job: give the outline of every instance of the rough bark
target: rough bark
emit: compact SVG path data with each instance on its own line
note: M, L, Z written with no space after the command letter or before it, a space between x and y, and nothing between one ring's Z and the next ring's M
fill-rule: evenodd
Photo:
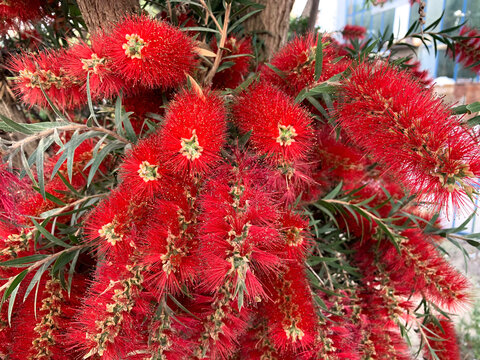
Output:
M247 20L245 26L248 33L257 33L259 38L264 41L264 47L263 58L268 59L287 41L290 15L294 2L294 0L256 0L256 2L265 5L265 9Z
M108 28L109 24L121 18L129 13L137 13L140 11L139 0L133 0L77 0L77 3L88 29L92 33L94 33L101 28Z
M315 28L318 12L319 4L319 0L312 0L308 19L307 30L311 32L315 30Z

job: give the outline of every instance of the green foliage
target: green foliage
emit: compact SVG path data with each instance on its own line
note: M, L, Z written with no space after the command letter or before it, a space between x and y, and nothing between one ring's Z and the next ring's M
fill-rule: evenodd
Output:
M480 359L480 302L478 299L474 304L471 312L469 316L463 317L457 327L458 332L460 335L459 342L464 360L473 360Z

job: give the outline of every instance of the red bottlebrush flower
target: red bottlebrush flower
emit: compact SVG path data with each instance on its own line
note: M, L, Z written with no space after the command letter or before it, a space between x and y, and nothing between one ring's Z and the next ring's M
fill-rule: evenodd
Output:
M478 64L480 61L480 38L477 36L480 36L480 32L478 29L469 27L464 25L460 30L459 36L464 38L458 39L455 43L455 53L458 62L462 64L466 68L476 64L476 65L470 68L473 71L478 74L480 73L480 64ZM451 51L448 51L451 57L453 55Z
M198 250L197 229L197 219L198 211L195 200L197 195L193 187L185 185L182 187L178 187L171 199L157 201L150 217L150 225L140 236L145 244L147 251L142 260L142 264L148 267L151 274L146 280L146 287L160 298L165 293L178 294L183 285L190 289L197 277L199 267L198 260L194 255Z
M256 169L250 168L244 163L240 163L238 167L226 166L207 183L201 203L202 211L200 219L202 225L200 239L199 254L203 259L203 286L209 291L217 292L226 284L235 291L241 305L246 298L246 303L253 301L256 297L265 298L266 296L261 278L266 278L279 265L279 259L274 255L273 250L280 245L279 235L274 226L277 214L273 207L273 201L257 178Z
M163 150L160 144L158 135L154 134L138 143L132 150L128 152L120 168L120 172L123 182L123 187L132 189L134 193L142 197L151 198L160 191L164 187L168 186L168 174L164 164L161 160L161 154Z
M200 318L200 325L194 334L193 341L194 341L192 353L189 358L220 360L231 358L237 349L238 345L238 339L246 332L251 312L244 307L239 309L238 304L234 295L235 289L231 283L226 283L220 287L218 292L211 296L200 295L195 298L195 306L197 318Z
M216 73L212 81L214 88L222 89L225 88L235 88L243 82L245 77L248 73L250 65L252 61L251 57L253 54L253 50L251 44L251 40L248 38L237 39L234 35L227 38L227 39L223 48L223 59L220 66L228 62L233 62L233 65ZM212 51L216 53L218 48L218 46L215 38L213 38L211 44ZM236 56L232 58L226 58L230 56Z
M5 0L0 5L0 18L4 19L17 18L23 21L34 20L40 18L44 13L42 6L46 2L41 0Z
M171 360L179 360L186 359L191 352L194 345L194 335L187 338L186 334L197 334L191 330L199 326L199 321L186 313L173 301L165 301L167 306L163 305L159 308L156 302L151 310L151 314L147 314L146 318L151 320L148 329L148 343L147 348L153 359L158 358L158 359L165 358ZM179 297L178 295L174 298L184 309L191 308L192 299L186 297ZM144 323L144 318L140 320Z
M162 11L160 14L160 18L165 21L167 21L179 27L184 31L188 29L185 28L193 27L197 27L199 26L196 20L187 6L183 5L180 3L173 7L171 15L172 15L171 19L167 11ZM188 30L186 33L193 37L198 34L198 31L193 30Z
M451 320L442 317L439 320L440 327L432 321L428 323L425 330L422 330L426 333L428 344L430 348L429 350L425 344L424 351L424 358L428 360L438 359L439 360L460 360L460 352L454 325ZM432 350L436 354L435 358L432 354Z
M306 250L310 242L308 232L309 226L308 221L301 217L301 216L290 211L288 211L280 215L280 231L284 243L282 247L284 254L280 257L288 259L302 260L306 255Z
M403 64L404 67L409 71L413 78L417 80L421 85L425 87L429 86L433 83L433 79L429 76L429 74L428 70L421 70L420 68L421 64L419 61L415 61L412 59Z
M154 90L143 91L128 96L122 99L122 104L126 112L134 112L130 115L129 119L136 134L140 134L144 131L148 130L148 126L144 123L147 119L152 122L156 122L159 120L150 117L148 113L159 114L157 115L163 116L165 111L161 101L158 100L165 94L170 99L173 95L156 89Z
M42 88L56 107L63 109L69 109L77 107L85 102L85 97L81 91L77 80L67 76L63 71L62 64L64 54L63 50L58 52L41 52L37 54L23 54L15 58L12 58L9 64L10 71L18 74L15 78L14 91L21 96L23 101L31 106L36 105L41 107L45 107L49 104L42 92Z
M112 68L112 62L106 55L106 39L105 35L101 35L92 39L92 43L91 47L85 43L81 42L68 49L65 59L64 69L67 74L73 78L78 79L82 84L82 91L86 92L86 84L87 76L89 76L89 82L92 98L110 98L118 94L124 85L124 82Z
M14 360L22 360L31 358L67 360L80 356L76 352L69 349L64 340L66 333L77 307L80 305L81 296L85 290L85 279L80 275L76 275L73 281L70 297L62 287L59 280L50 278L40 280L37 296L32 293L27 297L26 302L14 305L19 308L15 313L15 319L12 323L11 335L12 339L8 346L8 358Z
M346 60L335 61L338 56L336 47L333 44L325 45L326 41L330 41L330 37L322 37L322 43L324 44L323 52L322 73L317 82L315 79L315 56L317 40L316 36L312 34L305 35L307 36L297 38L286 45L271 59L271 64L283 73L282 77L267 66L262 67L261 72L261 78L279 87L289 95L296 97L301 90L307 87L312 87L331 78L333 76L346 70L351 63Z
M17 222L21 221L21 216L19 203L23 200L23 193L30 192L29 184L25 179L21 180L7 168L7 164L0 164L0 219L6 220L10 222Z
M270 84L263 82L257 84L237 100L233 108L233 114L236 122L243 132L252 131L250 139L257 152L261 155L265 154L274 158L275 162L281 163L305 159L311 149L313 134L310 115L302 107L294 103L290 97Z
M112 359L126 358L134 339L125 337L124 331L130 327L136 315L136 305L139 300L143 282L144 270L136 261L135 256L120 256L114 260L99 265L94 280L85 297L80 311L77 315L73 326L69 331L69 338L74 348L86 358L93 356L101 357L105 359Z
M412 79L408 72L401 72L387 65L370 65L365 63L353 70L352 75L343 86L343 100L338 106L337 112L340 124L354 142L372 154L376 160L381 161L396 171L405 184L409 185L423 199L432 201L438 206L446 204L450 197L454 203L462 202L466 194L470 194L475 180L480 174L480 153L477 142L467 130L459 126L459 122L442 103L441 99L434 98L433 89L425 89Z
M347 24L341 32L344 39L345 40L349 40L362 39L365 37L366 33L366 28L362 26L357 25L353 25Z
M163 127L161 131L161 145L163 150L162 155L167 165L176 173L204 173L220 160L220 151L224 145L226 128L225 109L223 103L220 98L210 91L190 90L178 94L170 104L166 114Z
M304 267L298 263L293 262L288 264L268 285L271 300L265 303L262 309L265 313L268 323L268 327L269 335L274 345L280 352L292 350L303 350L311 348L317 335L318 318L317 320L311 291L305 277Z
M111 34L104 39L109 43L107 55L111 58L115 69L129 82L134 86L170 88L180 85L185 79L185 73L189 73L195 65L193 41L178 29L164 22L153 19L146 16L131 16L116 25Z
M318 185L312 177L315 166L315 163L311 161L296 161L292 162L285 162L277 164L268 178L268 185L272 191L275 191L281 202L288 205L294 205L299 199L303 202L308 202L316 200L321 193L319 190Z
M103 200L96 207L89 215L85 223L85 231L87 240L102 253L115 256L119 256L123 254L131 254L136 247L134 239L131 235L148 220L146 214L150 207L150 203L144 199L136 197L135 189L120 186L111 192L108 198Z
M382 271L388 278L388 282L397 292L407 295L412 293L423 296L438 306L450 310L457 308L470 301L470 286L468 280L448 263L438 252L435 247L423 233L416 229L410 229L403 232L397 242L400 251L389 241L385 239L381 240L379 246L376 240L365 241L358 246L356 258L358 265L364 274L375 274L376 268L380 267Z
M348 190L352 190L360 187L362 182L367 175L366 171L367 163L365 156L361 151L340 138L336 140L333 128L320 129L317 133L317 145L314 150L313 156L313 160L318 163L318 168L313 178L327 188L323 190L333 189L341 180L343 183L343 189Z

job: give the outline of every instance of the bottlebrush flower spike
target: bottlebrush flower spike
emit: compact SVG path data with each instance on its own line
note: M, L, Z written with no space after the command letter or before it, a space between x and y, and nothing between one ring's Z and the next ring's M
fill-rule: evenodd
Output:
M174 173L183 174L187 172L191 174L204 173L210 168L217 164L220 159L220 151L224 145L226 129L225 109L222 100L213 93L207 90L192 89L178 94L170 104L166 114L161 134L162 158Z
M21 222L24 219L21 219L21 206L19 206L23 199L25 193L29 193L30 196L33 192L30 188L28 183L25 178L21 180L15 174L8 170L7 164L0 164L0 217L1 221L5 221L15 223Z
M310 241L308 233L309 226L308 221L303 218L300 215L288 210L280 215L280 231L284 243L282 249L285 253L280 257L287 259L303 260L306 255L306 250L309 245Z
M357 250L357 264L364 274L375 274L375 268L380 269L383 275L388 277L389 284L400 294L414 294L423 296L436 305L447 310L455 310L470 301L470 286L468 280L448 263L438 252L435 247L420 230L410 229L403 232L397 241L400 253L390 241L383 239L378 246L376 241L364 241ZM376 255L373 250L377 245L378 247ZM376 256L379 260L377 264Z
M108 198L103 200L89 214L84 226L86 238L92 246L96 247L101 253L113 256L132 253L136 246L134 238L130 236L138 228L148 221L146 214L152 204L146 199L137 197L134 189L121 186L111 192Z
M80 275L75 275L72 285L70 297L60 284L60 280L51 278L44 278L39 280L38 297L31 292L24 303L16 304L19 308L15 315L15 320L11 332L12 339L8 346L8 358L13 360L36 359L49 359L67 360L80 355L69 349L65 341L66 332L76 310L80 304L81 296L85 290L85 279Z
M460 352L454 325L452 321L442 317L438 320L440 327L433 322L429 322L424 330L427 336L428 345L430 349L425 344L424 351L424 358L428 360L438 359L439 360L460 360ZM432 354L432 350L436 354L435 358Z
M4 19L18 18L20 20L25 21L34 20L40 18L44 13L41 5L45 5L46 1L40 0L16 0L12 1L9 0L0 2L0 17L4 22Z
M158 89L146 90L126 96L122 100L122 104L126 112L134 112L128 117L131 123L134 131L138 135L148 130L148 126L144 123L147 119L151 122L158 123L158 120L149 116L149 112L164 117L165 109L159 100L162 96L166 96L170 101L173 96L174 95L169 92L162 91Z
M465 68L467 68L473 65L470 69L478 74L480 70L480 51L480 32L478 29L467 26L463 26L460 30L458 37L465 37L458 39L455 43L455 54L459 63L462 63ZM447 51L451 57L454 54L450 51Z
M268 328L266 319L262 317L258 314L253 318L251 327L240 340L240 358L245 359L274 359L278 358L278 352L273 345L268 333ZM282 359L287 360L291 360L283 355Z
M363 39L365 37L366 33L366 28L362 26L357 25L353 25L347 24L341 32L344 39L345 40Z
M277 88L265 82L260 82L238 98L233 108L233 113L236 123L243 132L252 131L250 139L258 154L271 156L275 163L281 163L305 159L311 150L313 133L311 126L311 119L308 113L299 105L295 104L291 98Z
M110 98L118 94L124 85L124 82L112 68L113 64L106 54L107 42L105 35L98 35L91 39L92 45L90 46L83 42L77 44L68 49L65 58L65 63L63 66L66 73L73 78L77 79L82 84L81 88L83 92L87 91L86 87L87 75L89 78L89 82L91 94L93 99Z
M317 43L317 35L309 34L295 39L282 48L271 60L271 64L282 72L284 76L282 77L267 66L262 67L261 72L261 78L277 86L291 96L296 97L301 90L307 87L312 87L321 82L328 80L333 76L347 69L350 64L348 60L335 61L338 56L336 48L333 44L325 44L331 39L325 35L322 39L323 47L323 52L322 73L317 82L315 79L315 55Z
M235 289L231 283L225 282L214 295L210 296L200 295L195 298L195 306L198 316L201 320L199 329L194 334L194 339L193 350L190 358L201 359L221 360L231 358L234 353L237 349L239 336L243 336L247 328L250 315L250 311L244 307L239 309L237 301L235 301Z
M151 270L151 274L146 280L146 287L150 290L159 298L165 293L175 294L180 293L182 288L192 288L192 284L196 283L197 275L200 267L195 255L198 249L197 217L198 213L196 201L196 192L189 187L185 185L182 190L179 186L176 190L177 194L170 200L163 200L157 201L151 215L151 225L141 235L148 248L148 253L143 256L142 263Z
M148 351L151 355L153 359L160 359L179 360L186 359L191 352L191 348L194 344L191 338L186 339L185 334L190 333L198 325L198 321L190 316L186 316L180 311L171 311L179 306L172 301L163 301L159 310L157 303L147 317L152 319L149 325L148 330L149 335L148 340ZM190 304L177 300L184 308L188 308Z
M138 143L132 150L128 152L120 168L120 172L122 179L123 187L132 189L138 195L147 199L160 192L163 187L167 187L170 181L168 172L163 161L161 161L161 154L163 150L160 144L158 135L154 134Z
M412 59L404 63L404 65L409 71L415 80L416 79L422 86L426 87L432 85L433 81L433 80L430 76L428 70L421 70L420 68L421 64L419 60L415 61Z
M178 86L185 81L185 73L191 73L195 64L193 41L178 29L164 22L144 16L131 16L116 25L111 34L106 37L105 41L109 43L107 56L111 58L115 69L129 82L134 86L169 88Z
M122 330L125 325L133 322L135 315L133 311L143 288L144 268L138 265L136 255L131 254L117 257L114 261L108 261L99 266L94 280L85 297L81 311L77 314L75 326L69 330L69 338L75 348L84 355L85 359L91 357L100 357L106 359L115 359L124 358L128 352L130 340L122 336Z
M269 335L272 340L274 345L280 352L304 350L311 348L317 335L317 327L318 321L313 303L311 291L305 277L304 267L300 264L295 262L291 262L286 265L268 284L269 295L271 300L265 303L262 309L265 313L268 323Z
M466 195L471 194L473 185L480 174L480 152L477 142L467 130L459 126L459 122L434 94L432 89L425 89L412 79L408 72L401 72L387 65L378 64L374 65L363 63L353 70L352 75L343 85L343 100L338 106L337 113L339 122L354 142L372 154L376 160L381 161L397 171L404 183L410 186L422 199L431 201L437 206L445 205L451 197L454 204L463 202Z
M317 141L312 158L317 162L317 167L313 176L314 180L325 187L324 191L328 192L328 189L333 189L341 180L343 183L343 189L350 190L360 187L362 182L366 177L367 160L362 152L342 137L336 139L334 129L329 126L318 130L316 135Z
M251 44L251 40L248 38L242 38L240 39L234 36L227 37L224 47L223 54L224 59L220 65L221 66L227 62L233 62L233 65L221 71L216 73L212 81L213 87L218 89L229 88L234 89L243 82L245 77L248 73L250 65L252 61L253 50ZM217 43L215 38L213 38L211 44L212 51L216 53L218 48ZM225 58L231 56L237 56L237 57L225 59Z
M227 165L207 183L201 200L202 214L200 218L202 225L200 237L199 255L203 257L203 286L209 291L218 291L226 284L234 290L235 295L232 299L238 296L240 305L244 302L244 297L249 303L255 299L266 297L261 278L267 278L279 263L279 259L273 254L273 250L278 246L280 241L279 234L274 226L277 216L273 201L256 177L256 169L247 167L239 163L239 167Z
M64 52L63 50L55 52L49 51L40 52L37 54L22 54L17 57L11 59L8 66L11 71L18 74L14 79L14 90L22 99L27 104L31 106L36 105L42 107L46 107L48 103L46 98L42 92L42 88L49 97L55 106L63 110L77 107L85 103L86 97L81 92L77 79L67 76L62 67Z

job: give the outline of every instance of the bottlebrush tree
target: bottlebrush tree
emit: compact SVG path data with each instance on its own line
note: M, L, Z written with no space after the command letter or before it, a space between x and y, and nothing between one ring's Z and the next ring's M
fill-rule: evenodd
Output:
M0 249L1 292L0 357L7 359L352 359L460 359L451 316L469 305L473 290L467 279L447 261L441 241L478 245L473 236L459 236L466 223L454 229L443 229L440 214L448 205L470 212L480 167L480 151L474 118L465 117L479 110L478 104L449 107L436 96L427 77L411 59L392 56L394 50L416 37L432 43L442 42L466 64L474 64L475 56L464 44L476 44L471 28L434 32L439 21L424 27L420 18L400 41L384 34L374 40L358 27L347 27L337 34L310 34L293 39L266 64L255 62L259 44L243 32L242 22L261 9L249 1L227 2L211 7L201 0L175 4L151 1L142 14L128 14L89 37L72 9L65 14L62 37L51 37L52 5L40 1L34 6L17 6L17 2L1 2L0 15L10 18L3 35L11 53L4 64L10 73L6 85L13 90L29 120L21 124L2 115L0 129L20 136L2 141ZM25 29L35 30L36 52L17 38ZM420 345L411 350L412 338L419 337Z

